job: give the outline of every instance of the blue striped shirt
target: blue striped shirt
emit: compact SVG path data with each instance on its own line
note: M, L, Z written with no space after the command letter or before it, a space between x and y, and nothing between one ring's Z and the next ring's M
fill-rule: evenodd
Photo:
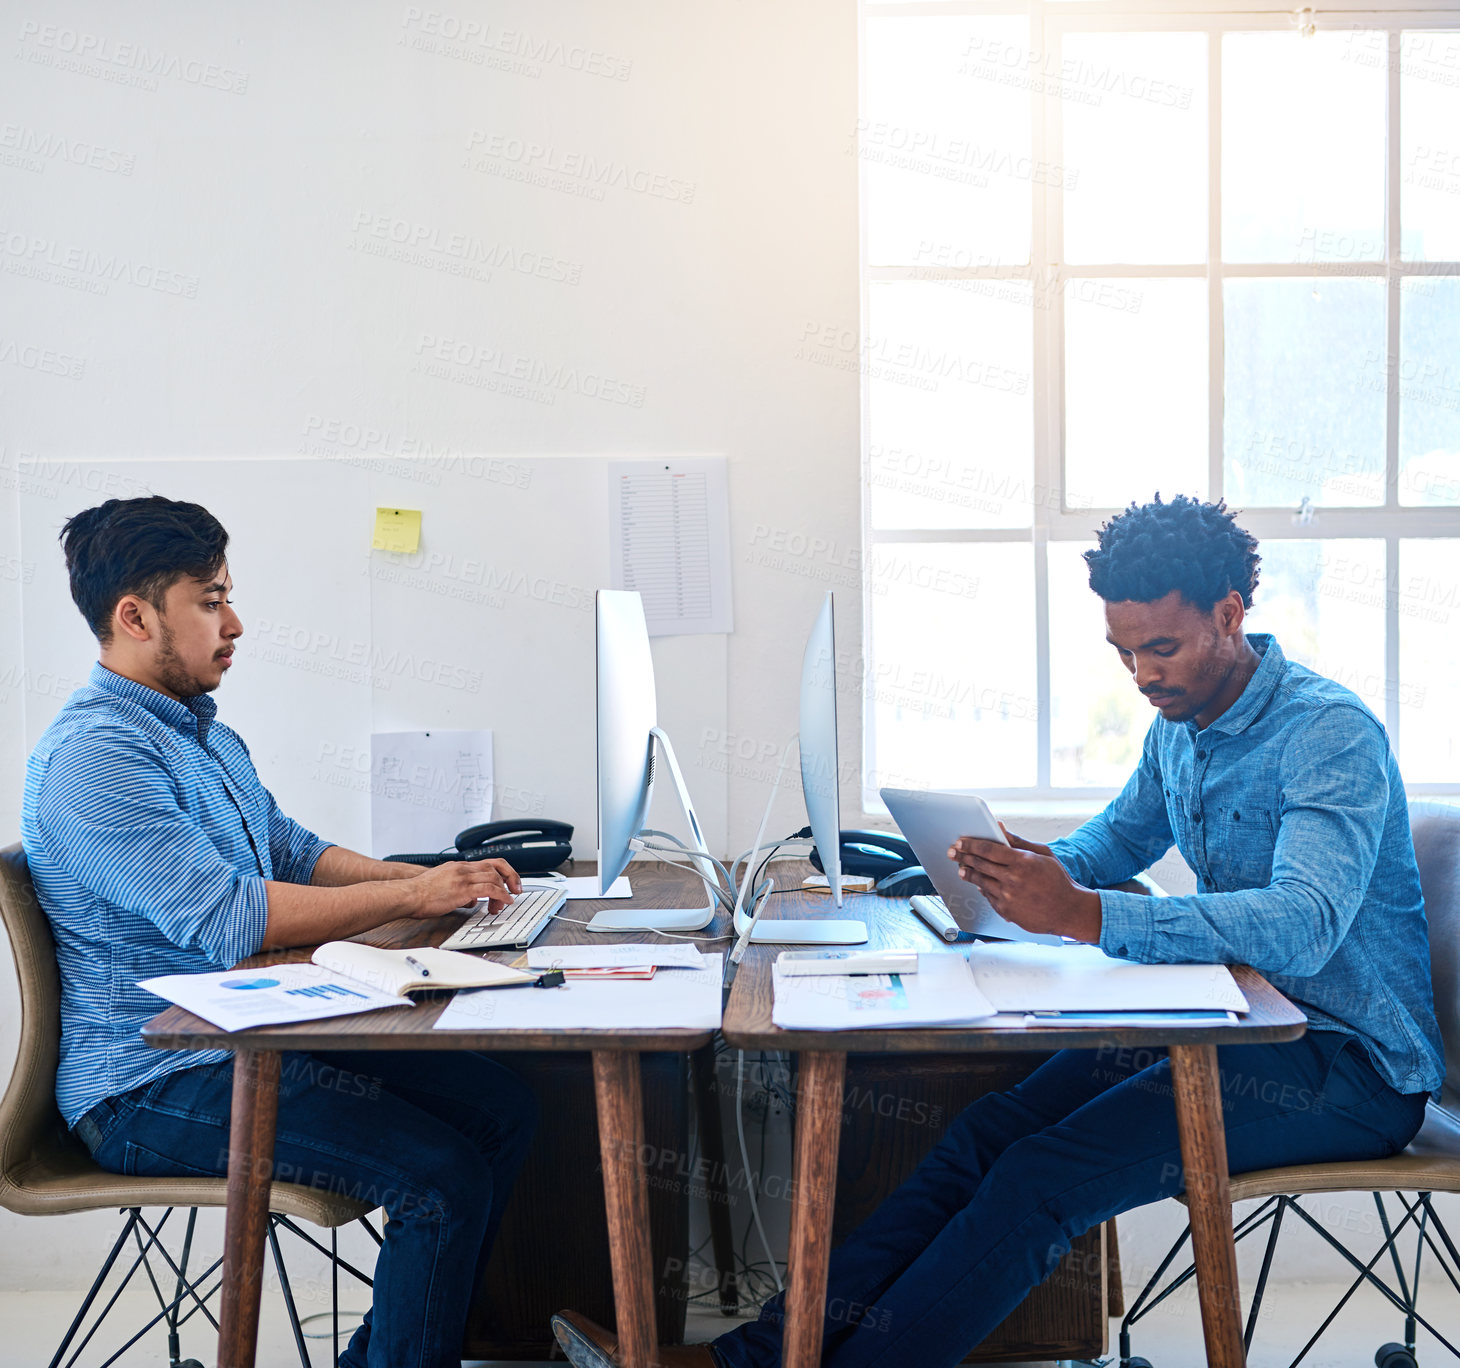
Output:
M151 1049L138 1031L165 1004L135 984L151 976L223 969L260 950L267 918L266 879L307 884L326 842L286 817L257 777L247 746L233 730L215 720L218 705L208 694L175 700L96 664L86 685L70 695L29 758L22 824L23 843L34 884L55 936L61 988L61 1038L56 1090L59 1111L71 1126L95 1104L172 1072L228 1058L226 1051L170 1052Z

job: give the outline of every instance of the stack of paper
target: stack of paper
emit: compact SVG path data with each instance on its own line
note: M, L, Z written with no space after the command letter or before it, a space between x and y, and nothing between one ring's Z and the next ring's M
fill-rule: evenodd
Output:
M917 974L799 976L782 974L778 960L774 968L773 1024L783 1029L802 1030L883 1029L889 1027L927 1027L972 1024L994 1016L995 1009L980 990L964 957L956 953L920 952Z
M1138 1024L1128 1014L1213 1012L1212 1020L1221 1021L1227 1012L1247 1012L1247 1001L1227 966L1211 964L1142 964L1105 955L1098 947L1087 945L1044 946L1028 943L981 944L968 950L968 962L980 989L999 1012L1087 1014Z
M571 1030L590 1029L653 1030L676 1028L715 1029L721 1024L722 955L703 955L691 946L651 947L676 951L674 962L662 965L651 980L574 981L552 989L531 988L507 992L488 990L458 992L434 1026L442 1030ZM593 961L573 967L590 967L613 962L604 952L628 948L621 946L595 947L543 947L547 960L535 959L538 951L529 951L529 965L535 969L566 963L564 957L571 948L590 952L577 958Z

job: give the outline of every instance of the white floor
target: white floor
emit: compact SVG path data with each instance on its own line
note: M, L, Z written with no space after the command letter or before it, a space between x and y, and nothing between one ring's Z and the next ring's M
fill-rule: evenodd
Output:
M79 1301L78 1293L0 1291L0 1368L34 1368L47 1364ZM1249 1368L1285 1368L1342 1291L1337 1285L1284 1285L1273 1290L1265 1307ZM1374 1295L1358 1295L1304 1362L1306 1368L1362 1368L1373 1363L1378 1345L1402 1337L1399 1318ZM1155 1368L1190 1368L1201 1361L1199 1324L1193 1301L1177 1300L1171 1311L1160 1310L1138 1325L1133 1336L1133 1353L1149 1359ZM264 1301L259 1360L260 1368L291 1368L299 1362L279 1298L273 1295ZM79 1368L94 1368L157 1309L145 1287L135 1297L129 1289L113 1313L119 1330L102 1350L100 1336L80 1362ZM1420 1298L1439 1326L1460 1341L1460 1299L1449 1287L1427 1284ZM154 1330L119 1361L127 1368L167 1368L165 1336ZM199 1317L183 1331L183 1352L211 1367L216 1340ZM723 1332L730 1322L716 1314L692 1313L690 1338L708 1338ZM1422 1332L1418 1347L1418 1361L1429 1368L1453 1361ZM326 1340L311 1343L311 1355L318 1366L329 1363ZM1117 1325L1111 1324L1111 1350L1115 1351ZM327 1332L327 1317L319 1325Z

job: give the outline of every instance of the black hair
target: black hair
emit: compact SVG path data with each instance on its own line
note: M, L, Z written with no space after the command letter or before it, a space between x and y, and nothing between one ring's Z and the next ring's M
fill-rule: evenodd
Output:
M127 594L136 594L161 611L167 589L185 576L208 581L223 567L229 534L204 507L155 495L125 500L112 499L70 517L61 532L73 599L101 645L107 645L112 635L111 616L119 600Z
M1240 594L1244 607L1251 608L1258 577L1258 541L1237 523L1224 502L1201 502L1181 494L1164 504L1158 492L1153 503L1131 506L1102 525L1097 548L1083 553L1089 569L1089 587L1106 602L1153 602L1176 590L1194 607L1208 612L1234 589Z

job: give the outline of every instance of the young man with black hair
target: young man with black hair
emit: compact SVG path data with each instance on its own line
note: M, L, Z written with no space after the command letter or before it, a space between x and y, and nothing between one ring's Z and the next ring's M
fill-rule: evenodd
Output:
M322 840L285 816L260 781L241 737L218 721L214 699L243 628L231 604L225 529L200 505L152 497L102 503L71 518L62 533L73 598L100 643L100 662L54 718L29 759L22 837L32 878L54 931L61 984L61 1040L56 1092L61 1115L105 1169L138 1176L222 1175L228 1162L232 1067L230 1052L161 1052L147 1048L137 1032L160 1004L136 983L151 976L222 969L258 951L348 937L401 917L434 918L483 896L500 908L521 886L503 861L451 863L430 870L375 860ZM375 1272L373 1307L340 1358L345 1368L438 1368L459 1363L467 1310L535 1124L535 1098L518 1076L489 1058L469 1053L336 1053L283 1055L274 1177L356 1197L383 1207L389 1216Z
M1401 777L1381 724L1352 692L1285 658L1274 638L1243 631L1258 575L1257 544L1221 503L1158 499L1107 521L1088 560L1091 587L1104 602L1107 638L1159 714L1147 732L1137 772L1103 812L1049 847L1010 835L1011 846L963 837L948 852L1002 915L1031 931L1059 933L1137 961L1245 963L1254 966L1308 1013L1309 1032L1295 1043L1218 1048L1230 1171L1389 1156L1411 1141L1444 1071L1432 994L1426 924ZM1164 1051L1062 1051L1011 1091L984 1096L961 1114L917 1170L831 1258L822 1362L837 1368L956 1364L1059 1264L1074 1237L1119 1213L1182 1191L1182 1168L1169 1067ZM662 1363L735 1368L779 1364L784 1299L776 1297L749 1323L707 1345L663 1351ZM1198 877L1195 895L1158 899L1108 889L1156 862L1174 843ZM571 1312L554 1327L574 1365L608 1364L613 1337Z

